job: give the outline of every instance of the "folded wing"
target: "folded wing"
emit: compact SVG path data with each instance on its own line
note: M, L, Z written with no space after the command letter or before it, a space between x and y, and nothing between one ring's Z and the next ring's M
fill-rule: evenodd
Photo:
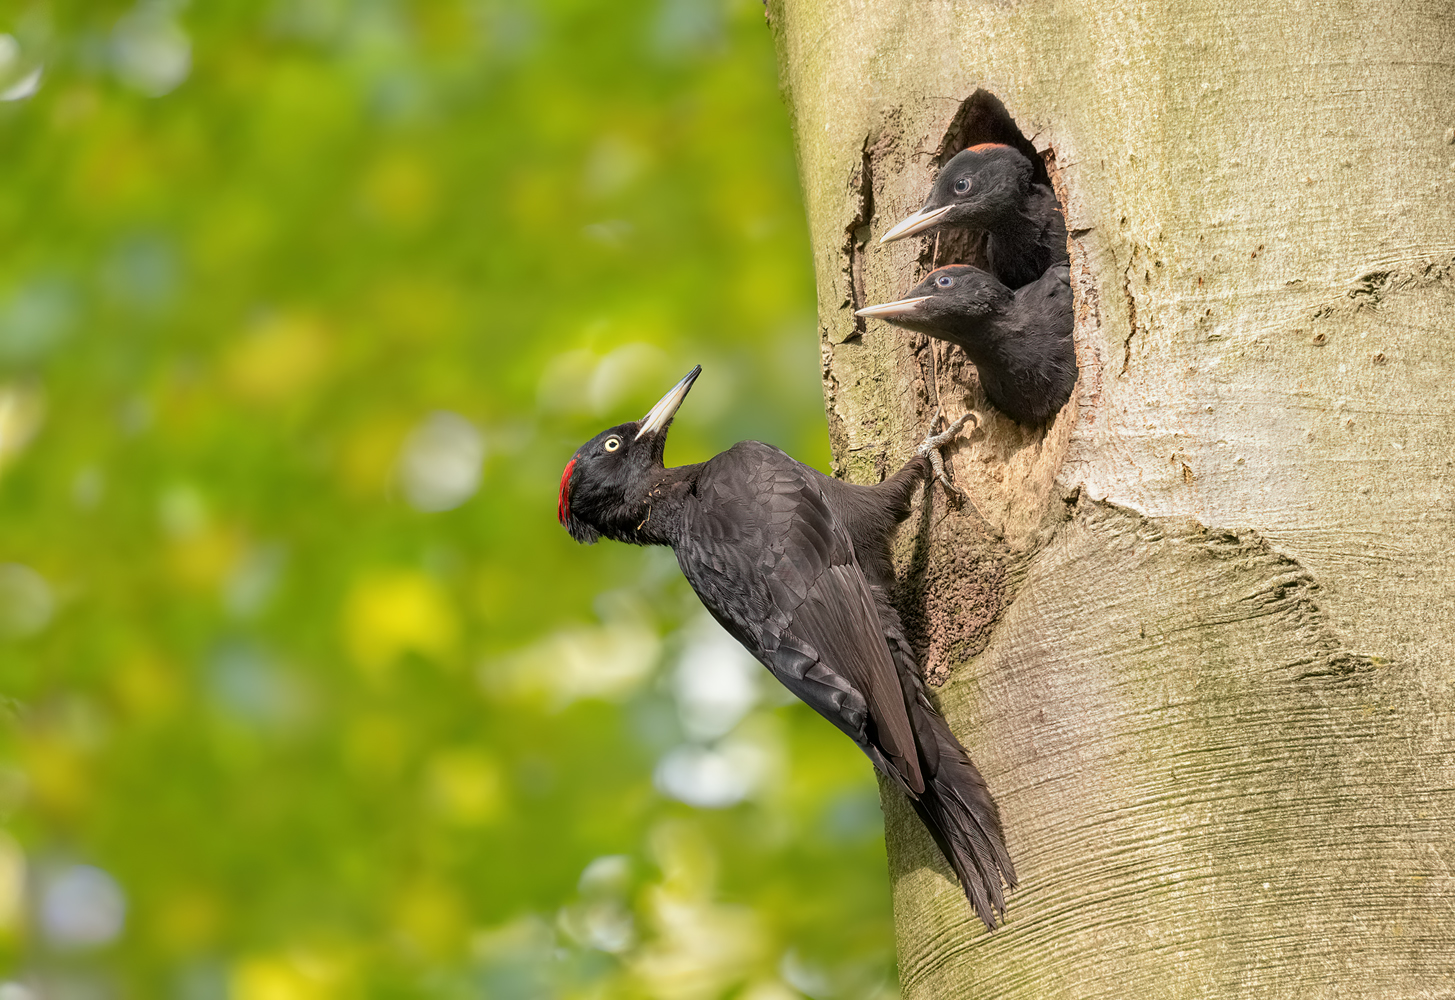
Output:
M924 778L904 696L873 597L844 524L827 503L814 472L771 446L747 441L714 458L699 478L696 499L688 504L683 542L675 546L681 568L711 613L791 691L857 742L875 763L917 795L924 791Z

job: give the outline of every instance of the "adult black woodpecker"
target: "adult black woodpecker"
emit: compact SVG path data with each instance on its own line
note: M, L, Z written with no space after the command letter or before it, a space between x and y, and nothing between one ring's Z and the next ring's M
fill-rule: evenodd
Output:
M1069 399L1079 373L1072 336L1074 321L1068 263L1050 266L1038 280L1013 291L984 271L969 265L951 265L934 270L902 299L857 310L856 316L878 318L961 346L976 366L987 397L994 406L1019 423L1036 426L1058 413Z
M887 231L879 242L889 242L942 226L960 227L987 233L986 253L991 272L1004 284L1015 289L1038 279L1052 264L1068 261L1067 234L1062 210L1050 186L1033 182L1033 163L1017 149L1007 145L990 143L970 147L953 156L941 169L922 208Z
M663 462L667 430L701 369L699 365L640 419L605 430L579 448L562 473L557 517L577 541L590 544L602 536L630 544L672 546L684 574L710 613L794 694L848 735L911 802L954 869L976 914L993 929L996 911L1005 911L1002 884L1017 885L998 810L981 775L930 701L897 614L886 598L893 576L889 545L897 525L908 516L913 491L932 472L928 454L954 438L967 418L928 438L900 470L877 486L854 485L825 476L766 443L743 441L703 463L669 468Z

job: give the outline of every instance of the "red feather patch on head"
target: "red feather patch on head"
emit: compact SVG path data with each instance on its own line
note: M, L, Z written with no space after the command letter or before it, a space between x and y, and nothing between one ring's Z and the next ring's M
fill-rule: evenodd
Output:
M968 269L973 267L971 265L959 264L948 264L937 268L928 273L923 280L927 281L943 271L949 271L953 269Z
M993 149L1002 148L1009 148L1005 143L981 143L966 148L970 151L985 152Z
M558 520L565 527L570 516L569 504L570 478L576 463L574 456L564 469L561 481L558 498Z

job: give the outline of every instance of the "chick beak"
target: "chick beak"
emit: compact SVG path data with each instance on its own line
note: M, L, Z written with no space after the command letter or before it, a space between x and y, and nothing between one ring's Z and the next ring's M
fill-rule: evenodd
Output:
M955 206L951 204L935 208L925 208L903 220L881 236L880 243L891 242L920 232L936 224L948 212Z
M917 312L921 303L928 301L931 296L920 296L896 300L891 302L869 306L856 311L855 315L859 317L886 319L890 320L903 318Z
M677 410L685 399L693 384L702 371L702 366L696 366L656 403L640 422L639 430L634 441L663 432L670 423Z

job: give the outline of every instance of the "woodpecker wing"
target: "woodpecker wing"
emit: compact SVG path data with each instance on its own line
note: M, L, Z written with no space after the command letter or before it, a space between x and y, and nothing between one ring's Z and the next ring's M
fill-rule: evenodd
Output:
M856 741L875 763L918 795L926 786L903 692L868 582L857 560L848 529L825 498L820 475L779 450L758 442L743 442L706 463L684 511L683 538L674 548L683 572L709 611L793 693Z

